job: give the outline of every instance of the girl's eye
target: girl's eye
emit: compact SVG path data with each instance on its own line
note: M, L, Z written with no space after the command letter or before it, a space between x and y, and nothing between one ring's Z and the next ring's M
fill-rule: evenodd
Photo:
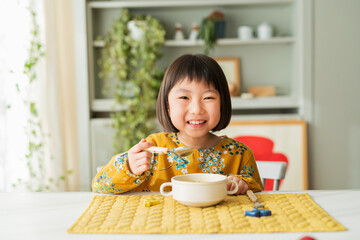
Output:
M187 99L189 98L185 96L181 96L181 97L178 98L180 99Z
M214 99L216 98L210 96L208 97L203 98L206 100L210 99Z

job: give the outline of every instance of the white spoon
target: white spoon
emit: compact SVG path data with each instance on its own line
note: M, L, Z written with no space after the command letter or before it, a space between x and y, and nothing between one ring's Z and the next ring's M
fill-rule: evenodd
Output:
M176 148L173 150L167 149L169 148L161 147L153 147L155 146L146 149L146 150L153 153L165 154L169 152L171 152L180 157L185 157L190 155L193 153L193 149L188 147L180 147Z
M181 158L184 157L191 155L193 153L193 149L188 147L180 147L176 148L173 150L167 149L169 148L159 147L151 147L146 149L146 150L151 152L154 153L165 154L169 152L171 152L175 154L176 155ZM171 163L171 165L166 168L159 170L160 171L166 170L172 167L173 165L173 163Z

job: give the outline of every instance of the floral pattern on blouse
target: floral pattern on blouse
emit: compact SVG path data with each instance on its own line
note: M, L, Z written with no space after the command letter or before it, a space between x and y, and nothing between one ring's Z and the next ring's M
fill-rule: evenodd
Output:
M114 165L115 169L119 172L124 171L126 165L128 160L128 154L126 151L125 153L118 155L115 158ZM151 162L150 169L144 172L145 178L145 180L148 180L154 175L153 172L157 168L152 166L156 166L157 160L154 158L159 155L158 154L154 154L151 160ZM135 184L138 185L141 183L140 176L135 175L130 172L127 172L127 175L135 178L134 181Z
M107 172L103 172L96 180L94 184L93 182L93 185L100 185L96 188L98 189L94 192L102 193L100 192L115 193L121 191L121 189L120 188L116 188L114 183L112 181L111 176L110 178Z
M256 192L262 190L262 185L252 151L244 144L226 136L222 136L220 141L216 146L206 149L194 149L193 153L186 157L180 157L171 152L164 154L153 154L151 160L150 168L140 175L132 174L128 166L128 152L116 155L111 160L95 177L93 181L93 191L105 193L120 193L130 191L159 191L161 184L165 182L170 182L173 176L184 174L199 173L207 173L227 175L234 175L241 178L248 184L250 189ZM178 139L176 133L157 133L149 136L146 140L153 142L154 146L165 147L173 149L184 145Z
M211 173L224 174L223 168L224 169L225 168L224 159L220 156L223 154L219 151L215 151L214 147L209 149L199 149L199 151L200 157L196 159L199 163L199 166L202 170L203 173Z
M255 171L253 166L251 165L247 168L246 164L245 166L244 164L242 171L241 169L240 175L244 177L252 177L254 175L254 171Z
M175 160L175 163L176 169L180 170L186 168L187 168L187 166L190 162L188 158L189 157L180 157L175 154L171 152L172 153L168 153L167 152L168 156L167 160L168 159L170 163L173 163ZM175 148L171 149L174 150L174 149Z

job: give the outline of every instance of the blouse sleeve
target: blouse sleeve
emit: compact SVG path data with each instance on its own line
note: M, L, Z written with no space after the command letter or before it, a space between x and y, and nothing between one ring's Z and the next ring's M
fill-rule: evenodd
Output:
M111 161L100 170L95 177L92 182L92 186L93 192L102 193L123 193L129 191L138 187L145 179L144 174L138 175L133 174L129 171L127 162L128 160L128 153L126 152L124 153L118 154L112 157Z
M260 177L257 167L255 159L253 153L249 148L248 150L244 152L243 160L241 161L241 165L239 169L239 172L236 176L244 180L248 185L250 190L254 192L262 191L263 190L263 186Z

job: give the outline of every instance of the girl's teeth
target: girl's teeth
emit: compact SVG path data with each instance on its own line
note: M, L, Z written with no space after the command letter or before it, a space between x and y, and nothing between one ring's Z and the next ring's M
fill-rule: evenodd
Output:
M189 121L190 124L201 124L205 122L206 121Z

